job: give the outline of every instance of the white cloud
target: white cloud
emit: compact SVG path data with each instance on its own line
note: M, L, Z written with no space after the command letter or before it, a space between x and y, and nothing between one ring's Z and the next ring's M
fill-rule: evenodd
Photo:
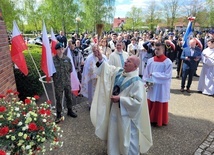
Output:
M115 17L125 17L127 12L130 11L132 6L134 6L138 8L142 8L142 10L148 9L146 8L153 2L154 2L158 5L162 3L160 2L164 0L117 0L116 0L115 4L116 9L115 13ZM173 0L165 0L163 1L165 2L169 2L167 1L171 2ZM190 0L186 0L184 1L188 1Z

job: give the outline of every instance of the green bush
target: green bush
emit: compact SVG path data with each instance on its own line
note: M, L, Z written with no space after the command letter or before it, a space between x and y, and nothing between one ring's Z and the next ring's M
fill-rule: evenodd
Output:
M35 67L28 51L25 51L24 53L25 57L29 72L27 76L26 76L22 73L21 73L19 69L14 69L16 83L17 87L17 91L20 93L19 96L20 99L23 100L27 97L36 95L41 95L43 92L43 88L41 83L39 80L39 76L37 71ZM41 74L43 74L41 70L41 46L33 45L29 45L28 48L33 57L36 64Z

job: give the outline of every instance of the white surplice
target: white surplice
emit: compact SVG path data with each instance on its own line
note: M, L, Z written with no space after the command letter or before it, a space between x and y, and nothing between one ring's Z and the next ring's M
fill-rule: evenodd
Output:
M214 95L214 49L207 48L203 50L202 55L202 59L203 65L199 80L198 86L198 90L202 92L204 94L210 95ZM203 56L206 55L207 57Z
M141 40L143 41L141 41L138 43L139 51L140 64L139 69L139 75L143 75L145 67L145 63L146 63L144 60L145 55L146 57L147 52L143 46L143 43L146 41Z
M98 60L94 55L92 52L87 58L85 61L85 62L82 75L81 88L80 95L81 93L84 97L88 98L89 103L93 102L92 101L92 100L94 93L96 85L97 77L96 72L95 74L96 63ZM105 60L107 61L107 59L105 55L102 55Z
M121 58L120 60L120 55L119 55L121 52L118 52L116 49L114 52L110 54L109 59L109 64L117 67L122 67ZM128 57L128 53L124 51L122 51L122 56L123 56L124 62L125 64L125 62Z
M143 78L144 81L151 77L154 84L149 90L147 93L147 98L152 101L155 102L155 101L162 102L168 102L170 98L170 89L172 73L172 63L170 59L168 58L167 58L162 62L158 62L154 61L154 57L153 57L149 59L148 58L146 69L145 67Z
M115 77L119 69L104 62L103 62L97 70L98 79L94 96L90 113L92 122L95 127L95 133L99 138L103 140L107 140L108 144L108 155L135 155L139 154L139 152L143 153L147 152L152 145L152 140L148 109L145 90L143 83L139 80L134 82L119 94L120 98L120 109L118 103L111 103L110 98L112 94L113 84L114 86ZM123 82L124 83L128 80L135 76L138 76L138 70L128 73L122 73L126 77Z

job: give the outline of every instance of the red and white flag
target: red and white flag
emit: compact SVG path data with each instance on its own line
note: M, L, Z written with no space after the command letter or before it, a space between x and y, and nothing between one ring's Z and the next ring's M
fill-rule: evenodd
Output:
M52 52L51 54L51 49L48 36L47 33L46 27L44 22L43 21L42 37L42 53L41 68L44 73L45 73L47 80L51 79L50 78L56 71L53 61Z
M12 37L11 52L11 56L12 60L14 63L25 76L28 74L28 69L27 67L25 58L23 52L25 50L27 50L27 46L26 45L23 37L20 32L18 27L15 21L13 21L13 28Z
M71 55L71 52L69 48L68 47L67 56L68 57L69 57L71 61L72 66L71 79L71 83L72 93L76 96L78 96L78 93L80 89L80 82L78 78L77 73L74 66L73 59Z
M56 38L54 32L53 34L53 30L51 27L51 46L52 54L55 55L56 55L57 51L56 51L55 47L58 42Z

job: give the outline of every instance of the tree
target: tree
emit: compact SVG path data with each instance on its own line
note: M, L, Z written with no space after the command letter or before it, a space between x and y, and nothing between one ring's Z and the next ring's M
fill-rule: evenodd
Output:
M70 31L75 29L75 12L77 12L78 6L78 4L74 3L74 0L53 0L55 1L50 0L47 0L43 1L39 8L41 11L41 19L43 19L45 21L48 28L49 30L51 26L55 31L63 30L65 33L65 35L67 31Z
M13 19L14 20L20 21L19 15L20 11L16 6L16 0L0 0L0 7L2 11L3 18L7 27L7 29L12 30L13 23Z
M196 21L197 23L199 19L198 13L199 15L199 12L203 11L204 8L205 10L205 1L203 0L188 0L190 1L185 1L185 3L183 3L183 8L182 12L184 12L185 13L187 17L192 16L197 18L193 21L193 25L195 25Z
M94 31L95 31L96 27L96 24L101 23L108 23L108 21L111 21L114 13L114 0L80 0L80 2L83 7L82 12L84 12L82 15L84 19L83 21L84 27L85 30Z
M166 12L165 11L167 20L167 27L168 25L171 29L171 31L172 31L174 27L174 23L177 16L178 16L179 0L173 0L165 1L163 0L163 5Z
M214 27L214 0L207 0L207 2L208 6L207 6L209 14L209 25L210 27Z
M25 20L26 23L27 21L27 26L31 28L36 31L37 34L40 30L41 32L42 22L41 15L41 11L39 7L38 8L37 0L24 0L23 16Z
M141 26L143 26L143 20L142 22L143 17L143 13L141 8L138 8L133 6L131 9L131 11L127 12L126 17L127 17L125 26L124 27L125 29L129 29L133 30L133 31L137 29L141 29Z
M153 0L149 3L147 10L145 10L146 18L146 22L148 25L150 29L150 30L154 30L154 28L158 23L158 21L159 17L157 13L158 13L157 10L158 10L158 6L157 6L155 1Z

